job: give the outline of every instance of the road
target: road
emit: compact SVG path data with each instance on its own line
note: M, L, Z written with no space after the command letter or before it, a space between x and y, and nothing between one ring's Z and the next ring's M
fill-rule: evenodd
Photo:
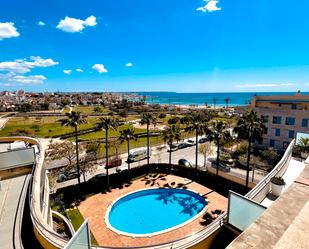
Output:
M178 151L172 152L172 164L178 164L178 160L183 158L189 161L193 166L195 163L195 146L179 149ZM169 153L166 148L161 146L161 149L157 147L152 148L152 155L149 163L168 163L169 159ZM245 179L246 175L246 171L238 168L231 168L230 174ZM98 163L97 171L92 175L87 175L86 180L90 179L93 175L100 174L105 174L106 170L104 168L104 161ZM72 185L77 184L77 179L74 179L67 181L56 184L56 188L60 188ZM126 157L127 159L127 154L122 154L121 157L123 161L122 165L117 168L123 170L128 168L127 163L125 163ZM264 172L257 170L255 172L255 179L258 181L264 177ZM131 168L140 166L146 163L146 159L141 161L129 164ZM200 154L198 156L198 165L203 168L204 162L204 156ZM116 173L116 168L109 169L110 174ZM211 162L207 161L207 167L210 167L210 163ZM214 154L209 156L214 158L215 156ZM214 152L216 152L214 144ZM83 177L80 179L83 180Z

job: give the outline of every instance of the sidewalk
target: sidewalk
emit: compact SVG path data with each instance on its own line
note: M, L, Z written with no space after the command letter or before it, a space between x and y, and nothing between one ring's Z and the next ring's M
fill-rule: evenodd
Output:
M1 181L0 198L0 242L1 248L13 248L13 236L12 238L14 227L15 221L17 217L16 216L19 207L18 203L19 203L20 196L23 189L24 183L28 175L24 175L14 178L8 179Z

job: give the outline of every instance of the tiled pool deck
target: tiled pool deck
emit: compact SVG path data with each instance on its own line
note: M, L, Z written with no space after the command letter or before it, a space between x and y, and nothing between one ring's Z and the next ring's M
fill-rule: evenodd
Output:
M191 181L191 180L179 177L174 175L156 174L133 181L131 185L124 186L123 188L117 188L105 194L97 194L88 198L80 204L79 209L84 218L88 218L91 230L99 245L103 246L120 247L155 245L183 238L204 228L205 226L200 223L203 219L200 217L182 227L156 236L150 237L135 238L123 235L120 235L108 229L105 223L105 215L108 208L113 201L125 194L140 189L171 186L175 188L179 187L198 192L208 198L208 212L217 209L226 210L228 200L223 196L206 187Z

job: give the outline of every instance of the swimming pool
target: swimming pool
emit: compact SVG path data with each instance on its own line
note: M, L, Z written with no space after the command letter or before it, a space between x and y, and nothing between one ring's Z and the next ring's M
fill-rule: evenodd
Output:
M183 189L163 188L157 188L155 189L146 189L133 192L119 198L111 205L107 211L105 219L108 227L112 230L118 233L136 237L150 236L166 232L184 225L194 219L205 211L207 206L207 200L195 192Z

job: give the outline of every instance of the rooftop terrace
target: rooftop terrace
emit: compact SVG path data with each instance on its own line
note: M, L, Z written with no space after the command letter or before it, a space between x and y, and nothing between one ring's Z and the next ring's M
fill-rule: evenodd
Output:
M247 229L228 246L227 249L258 248L268 249L273 248L279 249L294 248L309 248L309 242L308 238L309 230L309 204L308 200L309 194L309 165L306 166L300 175L272 205Z

